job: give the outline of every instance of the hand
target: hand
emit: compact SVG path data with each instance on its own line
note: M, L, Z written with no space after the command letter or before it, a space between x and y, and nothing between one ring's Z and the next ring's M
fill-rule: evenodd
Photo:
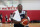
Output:
M13 20L14 25L15 24L18 24L22 22L20 21Z

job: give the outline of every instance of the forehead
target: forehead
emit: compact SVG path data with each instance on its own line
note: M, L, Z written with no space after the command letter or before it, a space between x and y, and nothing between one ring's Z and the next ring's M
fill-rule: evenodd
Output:
M18 7L22 7L22 5L18 5Z

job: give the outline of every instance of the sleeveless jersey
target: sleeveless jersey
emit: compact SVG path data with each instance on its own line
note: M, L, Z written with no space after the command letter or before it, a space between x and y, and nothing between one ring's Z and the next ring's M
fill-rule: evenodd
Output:
M20 14L19 12L21 19L25 18L25 11L22 11Z

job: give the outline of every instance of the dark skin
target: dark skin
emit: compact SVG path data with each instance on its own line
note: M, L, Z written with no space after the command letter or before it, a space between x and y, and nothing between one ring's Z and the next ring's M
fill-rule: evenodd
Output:
M22 12L22 5L19 5L18 7L18 11L21 12ZM25 18L27 18L27 12L25 12Z
M18 7L18 11L21 12L22 12L22 5L19 5Z
M21 12L22 12L22 5L19 5L18 7L18 11ZM17 24L21 23L21 21L18 21L14 20L14 23ZM27 13L24 14L26 14L25 17L27 20Z
M22 12L22 5L19 5L18 7L18 11L21 12ZM25 11L25 18L23 19L28 19L28 24L29 22L29 20L27 16L27 11Z

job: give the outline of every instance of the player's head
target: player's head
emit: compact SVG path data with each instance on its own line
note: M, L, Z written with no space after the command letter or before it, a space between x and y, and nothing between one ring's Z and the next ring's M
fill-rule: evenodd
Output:
M18 10L21 11L22 11L22 5L20 3L18 6Z

